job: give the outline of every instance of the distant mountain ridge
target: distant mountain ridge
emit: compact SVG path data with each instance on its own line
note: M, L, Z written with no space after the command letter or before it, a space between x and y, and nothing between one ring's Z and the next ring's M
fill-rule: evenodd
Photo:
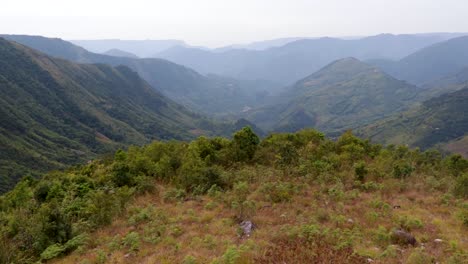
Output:
M101 54L112 56L122 57L135 58L139 58L135 54L121 50L117 49L111 49Z
M462 36L429 46L397 61L381 60L373 60L369 62L374 64L393 76L399 79L405 80L418 85L430 84L430 82L435 81L446 76L455 74L468 66L468 36Z
M139 57L151 57L155 54L174 46L180 45L184 46L188 45L183 41L179 40L131 40L109 39L105 39L101 40L71 40L70 42L77 45L82 47L92 52L99 53L103 53L111 49L117 49L137 55Z
M202 73L212 73L239 79L257 79L268 80L288 85L319 69L335 60L347 57L355 57L361 60L376 59L386 59L397 60L435 43L443 41L452 36L457 36L461 34L452 34L402 35L383 34L379 35L355 39L322 38L314 39L300 39L279 47L275 47L263 50L229 49L223 52L217 52L189 47L175 46L158 54L157 56L191 68Z
M256 97L255 94L267 94L270 87L274 88L279 86L271 82L259 80L245 82L239 81L234 81L228 78L204 76L191 69L168 61L163 59L149 58L139 59L111 56L89 52L83 48L59 39L54 39L37 36L13 35L0 35L8 39L41 51L51 56L57 57L81 63L103 63L115 66L120 65L124 65L134 70L154 88L178 103L182 104L195 110L210 114L237 112L241 111L245 106L253 106L259 103L258 100L263 100L262 97ZM257 83L252 86L252 82Z

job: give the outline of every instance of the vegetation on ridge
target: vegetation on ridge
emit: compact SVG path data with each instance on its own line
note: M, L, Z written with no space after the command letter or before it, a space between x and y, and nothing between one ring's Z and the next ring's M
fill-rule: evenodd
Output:
M41 180L25 178L10 192L0 197L0 263L26 263L40 260L53 263L281 263L286 260L293 263L363 263L368 257L379 263L427 263L431 262L462 263L467 260L468 210L468 161L457 155L444 158L436 151L421 152L402 146L383 147L358 138L347 132L336 141L331 141L315 130L303 130L294 134L272 134L261 141L247 126L234 134L233 139L201 137L189 143L176 141L164 142L156 141L149 145L116 152L113 158L98 160L60 172L52 172L43 176ZM414 235L419 243L414 246L399 244L391 234L396 227ZM237 224L242 220L251 220L257 226L250 237L243 236Z

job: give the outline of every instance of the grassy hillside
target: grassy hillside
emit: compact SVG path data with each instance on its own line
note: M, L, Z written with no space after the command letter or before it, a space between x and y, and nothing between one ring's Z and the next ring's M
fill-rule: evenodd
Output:
M361 62L354 58L347 58L333 62L317 72L299 81L291 87L275 102L266 107L248 112L248 118L260 126L277 131L294 131L306 127L316 127L327 132L355 127L388 115L404 109L410 104L414 102L420 89L403 81L397 80L376 68Z
M432 147L452 141L458 142L456 147L451 143L452 147L443 148L447 150L463 150L459 153L465 153L468 148L466 141L460 138L467 136L468 128L468 88L463 89L455 92L442 95L424 102L423 104L406 112L401 113L386 119L378 121L360 130L359 134L369 138L373 141L388 144L407 144L413 147L419 147L425 149Z
M111 56L93 53L71 43L58 39L46 38L38 36L8 35L2 35L7 39L15 41L53 56L81 63L102 63L116 66L124 65L135 71L154 88L178 103L195 110L214 115L222 113L239 112L247 106L252 107L262 103L271 90L277 89L278 85L271 82L259 80L245 82L217 76L204 76L189 68L161 59L140 59Z
M146 143L154 139L189 139L195 137L194 131L212 128L209 122L183 108L160 94L153 89L133 71L124 66L112 67L101 64L93 65L75 64L64 60L52 58L21 45L0 38L0 125L0 191L4 191L15 183L19 178L27 173L61 168L64 164L68 164L85 161L123 145Z
M323 134L313 130L305 130L295 134L274 134L261 141L248 127L236 132L232 140L220 138L207 139L203 137L191 142L155 142L144 147L133 147L126 151L118 151L112 159L98 160L64 171L47 174L38 181L25 179L13 190L0 198L0 263L29 263L38 260L49 263L284 263L367 263L370 259L375 263L467 263L468 209L468 161L454 155L444 159L436 152L422 152L401 146L385 148L359 139L346 132L336 142L326 139ZM251 221L255 228L247 233L240 226L241 221ZM414 235L416 242L407 238Z

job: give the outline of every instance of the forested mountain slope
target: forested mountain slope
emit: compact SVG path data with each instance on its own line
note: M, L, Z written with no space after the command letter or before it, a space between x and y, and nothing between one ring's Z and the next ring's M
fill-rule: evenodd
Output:
M87 160L125 145L146 143L153 139L189 139L196 135L190 131L202 131L201 126L209 127L210 123L160 94L151 87L134 72L125 66L112 67L104 64L77 64L60 59L53 58L19 44L0 38L0 162L0 191L4 191L28 172L42 171L60 168L65 164L70 164Z
M395 79L377 68L364 63L354 58L346 58L331 63L317 72L297 82L278 98L278 100L263 108L253 110L247 113L248 119L266 129L272 129L278 131L295 131L307 127L313 127L321 129L327 132L352 128L383 117L404 109L416 100L417 95L421 89L406 82Z
M466 149L460 153L466 154L468 147L465 140L460 140L468 134L468 83L464 89L455 92L442 95L424 102L419 106L410 110L376 122L362 129L358 130L358 134L367 137L376 142L388 144L407 144L412 147L418 147L425 149L439 146L444 148L445 143L458 140L458 151Z
M252 107L262 103L263 99L268 96L269 91L279 87L275 83L258 80L248 82L244 82L221 77L216 77L204 76L189 68L161 59L150 58L140 59L110 56L106 55L93 53L71 43L58 39L46 38L38 36L12 35L2 35L6 38L41 51L49 55L81 63L103 63L116 66L119 65L124 65L134 70L154 88L178 103L208 114L214 114L234 112L239 112L247 106Z

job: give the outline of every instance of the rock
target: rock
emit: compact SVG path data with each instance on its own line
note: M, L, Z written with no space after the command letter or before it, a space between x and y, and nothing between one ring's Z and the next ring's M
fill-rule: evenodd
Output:
M243 235L247 237L251 237L250 236L252 232L256 227L254 223L250 221L242 221L240 224L240 226L243 231Z
M434 242L437 243L441 243L444 241L441 239L435 239Z
M348 221L347 222L351 224L355 223L354 222L354 220L350 218L346 220Z
M415 246L417 242L414 236L407 232L401 229L397 229L392 232L391 238L394 243L402 245L410 245Z
M370 258L367 258L367 263L371 263L375 261L374 260Z
M125 258L129 258L131 255L132 254L128 253L124 255Z

